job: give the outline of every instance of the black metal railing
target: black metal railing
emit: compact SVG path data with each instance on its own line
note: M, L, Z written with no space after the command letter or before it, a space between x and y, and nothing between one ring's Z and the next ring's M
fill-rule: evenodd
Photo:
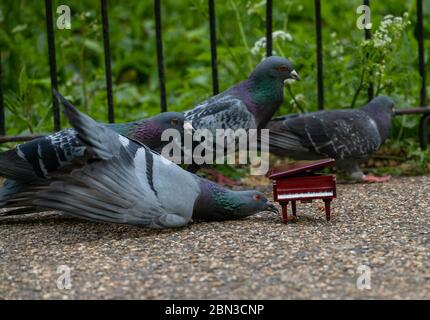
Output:
M107 94L108 106L108 121L113 124L114 120L114 105L113 98L112 79L111 60L110 49L109 26L107 0L101 0L101 10L102 16L103 36L104 52L105 66L105 74Z
M209 18L210 37L211 51L211 60L212 74L212 78L213 94L215 95L219 93L218 67L217 58L217 46L216 27L216 23L215 4L214 0L208 0Z
M46 23L47 27L48 53L50 72L51 88L56 90L58 89L57 70L56 62L55 39L52 14L52 0L45 0ZM53 113L54 129L56 131L60 130L61 126L60 113L58 100L57 100L52 92Z
M374 88L373 83L370 83L368 87L368 101L372 100L374 97ZM367 25L364 30L365 30L365 35L364 35L366 40L370 40L371 38L371 33L370 29L367 28ZM369 6L370 8L370 0L364 0L363 3L363 4Z
M321 9L321 5L320 0L315 0L315 18L316 38L316 42L317 76L317 83L318 105L318 109L320 110L324 109L324 95L323 72L323 58L322 35L322 26Z
M273 22L272 24L273 18L273 4L272 0L266 0L266 56L268 57L272 55L272 36L273 30L272 32L273 26Z
M414 114L423 114L420 121L419 132L421 147L425 149L428 145L428 126L430 122L430 109L427 105L426 74L424 43L423 10L423 0L416 0L417 11L417 27L419 70L421 78L420 103L421 107L398 110L397 115ZM114 122L114 108L109 29L108 11L107 0L101 0L101 9L104 51L106 87L108 106L108 122ZM155 20L157 64L159 81L160 103L161 112L167 111L167 105L162 34L161 4L159 0L154 0L154 16ZM321 4L321 0L314 0L315 14L316 49L317 81L317 105L320 110L324 109L324 82ZM51 88L58 89L54 28L52 14L52 0L45 0L46 19ZM215 0L208 0L212 80L213 94L217 94L219 90L219 82L218 75ZM13 136L6 136L5 123L5 110L3 100L1 54L0 50L0 143L30 140L41 135ZM266 0L266 56L272 56L273 0ZM58 131L61 127L59 104L54 95L52 96L54 130ZM372 82L368 88L368 100L372 99L374 95L374 90ZM365 28L364 37L369 40L371 36L370 30ZM363 4L370 6L370 0L363 0Z
M2 58L1 47L0 49L0 136L4 136L6 131L5 128L5 114L3 96L2 77Z

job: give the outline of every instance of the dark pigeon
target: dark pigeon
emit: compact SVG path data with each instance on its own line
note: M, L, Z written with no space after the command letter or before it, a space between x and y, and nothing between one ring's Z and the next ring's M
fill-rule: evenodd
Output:
M231 191L186 171L138 142L124 137L100 124L77 110L73 105L63 100L66 115L77 134L78 140L100 160L85 165L81 168L73 170L71 174L60 176L42 191L28 192L22 195L17 195L22 203L37 208L60 210L66 213L80 218L102 222L129 224L147 226L153 228L171 228L185 226L193 219L220 220L243 218L264 210L277 211L274 207L260 191Z
M292 115L276 118L269 122L266 128L270 129L270 134L269 143L270 152L281 157L287 156L295 159L306 160L325 158L336 158L336 165L339 169L343 170L354 180L373 182L386 181L390 177L376 177L364 175L359 166L359 161L367 159L380 148L389 135L394 111L394 103L389 97L379 96L360 109L330 110L297 115Z

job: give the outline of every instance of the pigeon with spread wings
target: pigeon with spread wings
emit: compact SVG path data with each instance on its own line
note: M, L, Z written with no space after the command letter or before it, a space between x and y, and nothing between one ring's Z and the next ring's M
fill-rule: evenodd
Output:
M76 131L78 139L84 144L91 155L98 159L64 176L57 176L57 180L41 191L28 192L20 196L21 203L28 203L41 208L59 210L74 216L95 221L141 225L156 228L168 228L184 226L193 219L219 220L243 218L264 210L277 211L262 193L254 190L244 191L232 191L184 170L140 143L124 137L98 123L80 112L62 97L66 115Z

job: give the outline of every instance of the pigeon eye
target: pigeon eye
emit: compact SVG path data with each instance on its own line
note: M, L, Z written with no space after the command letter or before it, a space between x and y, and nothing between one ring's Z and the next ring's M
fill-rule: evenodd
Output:
M253 198L255 201L259 201L261 198L261 196L257 194L256 193L253 197Z
M288 70L286 66L284 65L282 65L277 69L281 72L286 72Z
M175 118L171 120L171 125L173 126L177 126L179 124L179 120L176 118Z

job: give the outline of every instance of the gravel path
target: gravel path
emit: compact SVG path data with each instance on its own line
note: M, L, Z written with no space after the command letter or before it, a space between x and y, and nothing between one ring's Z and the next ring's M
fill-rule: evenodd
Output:
M280 223L280 217L270 213L263 213L245 220L217 223L195 223L181 230L156 231L133 227L84 222L52 213L39 214L24 218L0 218L0 298L44 298L83 298L196 299L275 299L330 298L336 299L365 298L430 299L430 177L397 178L386 184L338 186L338 198L333 202L334 212L333 220L327 224L319 203L298 204L298 220L285 226ZM358 290L356 284L360 264L370 268L371 289ZM70 268L71 289L58 289L57 282L66 269Z

